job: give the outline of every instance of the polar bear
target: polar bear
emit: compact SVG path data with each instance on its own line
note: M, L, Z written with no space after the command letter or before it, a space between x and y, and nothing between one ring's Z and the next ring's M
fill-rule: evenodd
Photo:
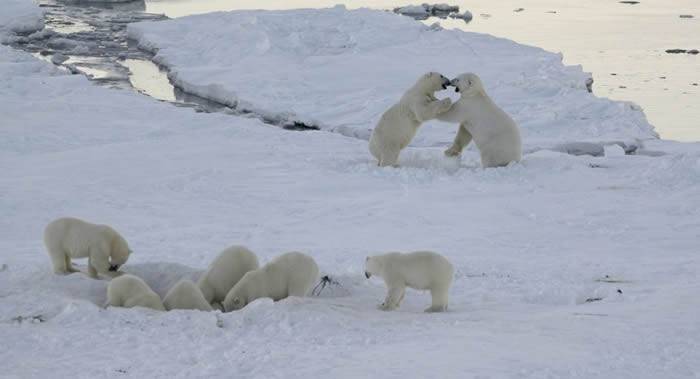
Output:
M219 303L223 301L230 289L249 271L258 269L259 265L256 255L246 247L234 245L222 251L211 264L203 276L198 280L197 284L206 300L211 304Z
M110 281L107 290L107 302L105 306L125 307L126 308L139 307L152 308L150 309L166 311L160 298L141 278L129 274L125 274Z
M276 258L259 269L248 272L243 277L228 293L223 303L224 311L229 311L241 309L254 300L260 298L271 298L276 301L292 296L302 297L307 295L309 291L318 278L319 272L318 266L312 257L299 252L289 252Z
M209 302L204 297L199 287L193 282L191 280L183 279L174 285L167 293L163 300L163 304L167 310L180 309L189 309L205 311L212 311L213 309Z
M452 146L445 151L446 156L458 156L466 145L473 139L479 150L481 157L481 163L483 168L503 166L520 160L522 155L522 146L519 128L510 116L497 106L486 93L479 77L472 73L465 73L452 80L451 84L456 87L455 91L461 93L460 99L454 103L448 111L437 116L437 119L460 124L458 131Z
M44 232L44 242L53 265L53 269L56 274L67 274L80 271L72 266L71 259L88 257L88 275L93 278L97 278L99 273L111 277L118 276L117 270L128 260L131 251L125 239L117 232L109 226L89 223L75 218L66 217L55 220L48 224Z
M434 95L435 92L447 88L451 81L437 72L429 72L420 77L418 81L402 96L398 103L390 107L382 116L372 133L369 143L369 149L371 153L378 161L378 166L397 166L399 154L412 140L421 124L426 121L433 119L450 108L452 101L448 98L437 100Z
M386 300L378 307L383 310L392 310L398 308L404 297L406 287L421 290L430 290L432 298L432 305L424 311L429 312L437 312L446 311L448 304L448 292L452 282L454 270L450 262L443 256L433 252L424 251L403 254L396 252L367 257L365 264L365 276L369 279L373 274L382 277L388 289Z

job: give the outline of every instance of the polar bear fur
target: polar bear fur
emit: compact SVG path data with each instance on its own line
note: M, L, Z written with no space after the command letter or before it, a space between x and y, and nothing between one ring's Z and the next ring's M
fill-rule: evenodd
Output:
M44 232L44 242L53 266L54 274L67 274L80 271L72 266L71 260L78 258L88 258L88 275L93 278L98 278L98 273L112 277L118 275L116 271L127 261L131 252L125 239L110 226L89 223L75 218L60 218L48 224Z
M479 77L471 72L460 75L451 82L461 94L461 98L453 104L448 111L437 116L439 120L461 124L452 146L445 151L446 156L458 156L466 145L473 139L480 152L482 167L496 167L519 161L522 155L522 146L519 128L510 116L497 106L486 93Z
M107 306L124 307L124 308L141 307L164 311L165 309L159 296L140 278L129 274L127 274L111 280L107 289Z
M199 287L192 280L183 279L174 285L167 293L163 300L164 307L168 310L181 309L185 309L205 311L212 311L213 309L209 302L204 297Z
M248 272L243 277L231 290L227 295L223 303L224 310L229 311L241 309L251 302L259 298L271 298L276 301L292 296L302 297L307 295L309 291L318 278L319 272L318 266L312 257L298 252L290 252L276 258L259 269Z
M448 98L439 100L434 97L435 92L446 88L450 81L439 73L429 72L421 77L401 98L398 103L390 107L381 117L370 138L369 147L370 152L378 161L378 166L397 166L400 152L410 143L422 123L432 119L449 109L452 101Z
M396 252L380 255L367 257L365 265L365 275L368 279L373 275L382 277L388 289L387 296L379 308L383 310L393 310L399 307L404 297L406 287L421 290L430 290L432 298L432 305L424 311L429 312L439 312L447 310L448 302L448 292L452 282L454 270L450 262L443 256L433 252L424 251L403 254Z
M197 284L205 299L211 304L222 302L230 290L248 272L259 268L258 260L255 254L244 246L237 246L235 245L223 250L211 264L203 276L198 280Z

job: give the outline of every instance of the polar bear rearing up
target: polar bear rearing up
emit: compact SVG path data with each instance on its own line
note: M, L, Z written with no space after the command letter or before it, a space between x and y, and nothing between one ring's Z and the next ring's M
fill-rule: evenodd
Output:
M463 148L469 144L473 138L480 152L482 168L504 166L511 162L520 161L522 154L521 138L519 130L512 118L496 105L486 93L479 77L471 72L460 75L450 83L456 87L456 91L461 93L461 97L448 111L437 116L439 120L461 124L452 146L445 151L446 156L456 156L460 154Z
M451 102L449 98L438 100L434 97L435 92L446 88L450 83L449 79L436 72L430 72L423 75L401 98L399 102L388 109L382 116L378 124L373 131L369 143L369 149L371 153L378 161L378 166L396 166L400 152L411 142L421 124L426 121L433 119L450 108Z

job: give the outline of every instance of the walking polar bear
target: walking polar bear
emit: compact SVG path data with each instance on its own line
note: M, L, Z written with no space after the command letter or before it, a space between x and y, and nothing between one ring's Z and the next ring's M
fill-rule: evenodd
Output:
M365 275L368 279L373 275L382 277L388 289L386 298L379 308L386 311L393 310L399 307L405 295L406 287L421 290L430 290L432 298L432 305L424 311L429 312L439 312L447 310L448 302L448 294L453 278L454 270L452 264L444 257L436 253L427 251L419 251L405 254L394 252L382 255L366 257L365 270Z
M141 279L133 275L127 274L111 280L107 289L107 302L105 306L111 306L128 308L139 307L150 308L156 310L165 311L165 308L159 296Z
M276 258L259 269L247 272L239 282L229 291L223 303L224 312L241 309L258 298L271 298L276 301L292 296L302 297L307 295L312 286L317 280L319 273L318 266L312 257L298 252L290 252Z
M452 101L448 98L440 100L435 98L434 93L442 89L446 89L450 82L447 78L438 73L430 72L420 77L418 81L402 96L399 102L388 109L381 117L380 121L373 131L369 143L369 149L371 153L378 161L378 166L397 166L400 151L406 147L414 137L418 129L423 122L433 119L450 108Z
M131 252L125 239L117 232L109 226L89 223L75 218L60 218L48 224L44 232L44 242L53 266L54 274L67 274L81 271L72 266L71 259L88 257L88 275L93 278L98 278L98 273L112 277L118 275L116 271L127 261Z
M197 284L200 290L207 302L213 305L222 302L230 291L241 279L247 272L258 269L259 265L258 260L255 254L244 246L231 246L221 252L211 264L203 276L198 280Z
M184 279L176 283L167 293L163 300L163 305L168 311L178 309L208 311L212 311L213 309L209 302L205 298L200 289L195 283L190 280Z
M448 111L437 116L439 120L460 124L457 134L451 147L444 152L446 156L458 156L473 138L480 152L482 168L504 166L510 163L520 161L522 154L522 148L520 132L516 124L511 117L495 104L487 94L479 77L471 72L460 75L450 83L456 87L455 91L462 93L460 99L452 105Z

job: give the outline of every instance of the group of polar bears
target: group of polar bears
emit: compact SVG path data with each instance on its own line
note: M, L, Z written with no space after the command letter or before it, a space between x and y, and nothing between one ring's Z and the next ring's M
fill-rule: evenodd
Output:
M416 83L406 91L397 104L390 107L381 117L371 136L369 143L369 151L378 161L378 166L398 166L399 153L411 142L422 122L434 119L459 124L459 129L452 145L444 153L448 156L458 156L473 139L480 153L482 168L504 166L520 160L522 155L522 144L518 127L511 117L495 104L487 94L481 80L476 74L468 73L462 74L451 80L436 72L429 72L420 77ZM435 92L446 89L450 85L455 87L455 91L461 94L459 100L453 104L449 98L438 100L435 96Z
M276 301L292 296L302 297L308 295L313 285L319 278L319 269L313 258L300 252L290 252L279 256L260 268L256 254L242 246L232 246L222 251L196 283L187 279L182 279L173 286L162 300L140 277L118 271L129 258L131 251L125 239L110 226L90 223L76 218L60 218L48 224L44 233L44 241L55 273L63 275L81 271L72 266L72 259L88 258L88 276L97 279L99 274L111 279L107 289L107 301L105 306L126 307L143 307L158 310L191 309L206 311L218 310L228 312L241 309L258 298L270 298ZM449 289L453 279L454 271L452 265L445 257L433 252L420 251L406 254L392 253L367 257L365 263L365 275L368 279L373 275L383 278L388 290L385 301L378 307L383 310L393 310L401 305L406 287L431 291L432 303L427 312L447 311Z

